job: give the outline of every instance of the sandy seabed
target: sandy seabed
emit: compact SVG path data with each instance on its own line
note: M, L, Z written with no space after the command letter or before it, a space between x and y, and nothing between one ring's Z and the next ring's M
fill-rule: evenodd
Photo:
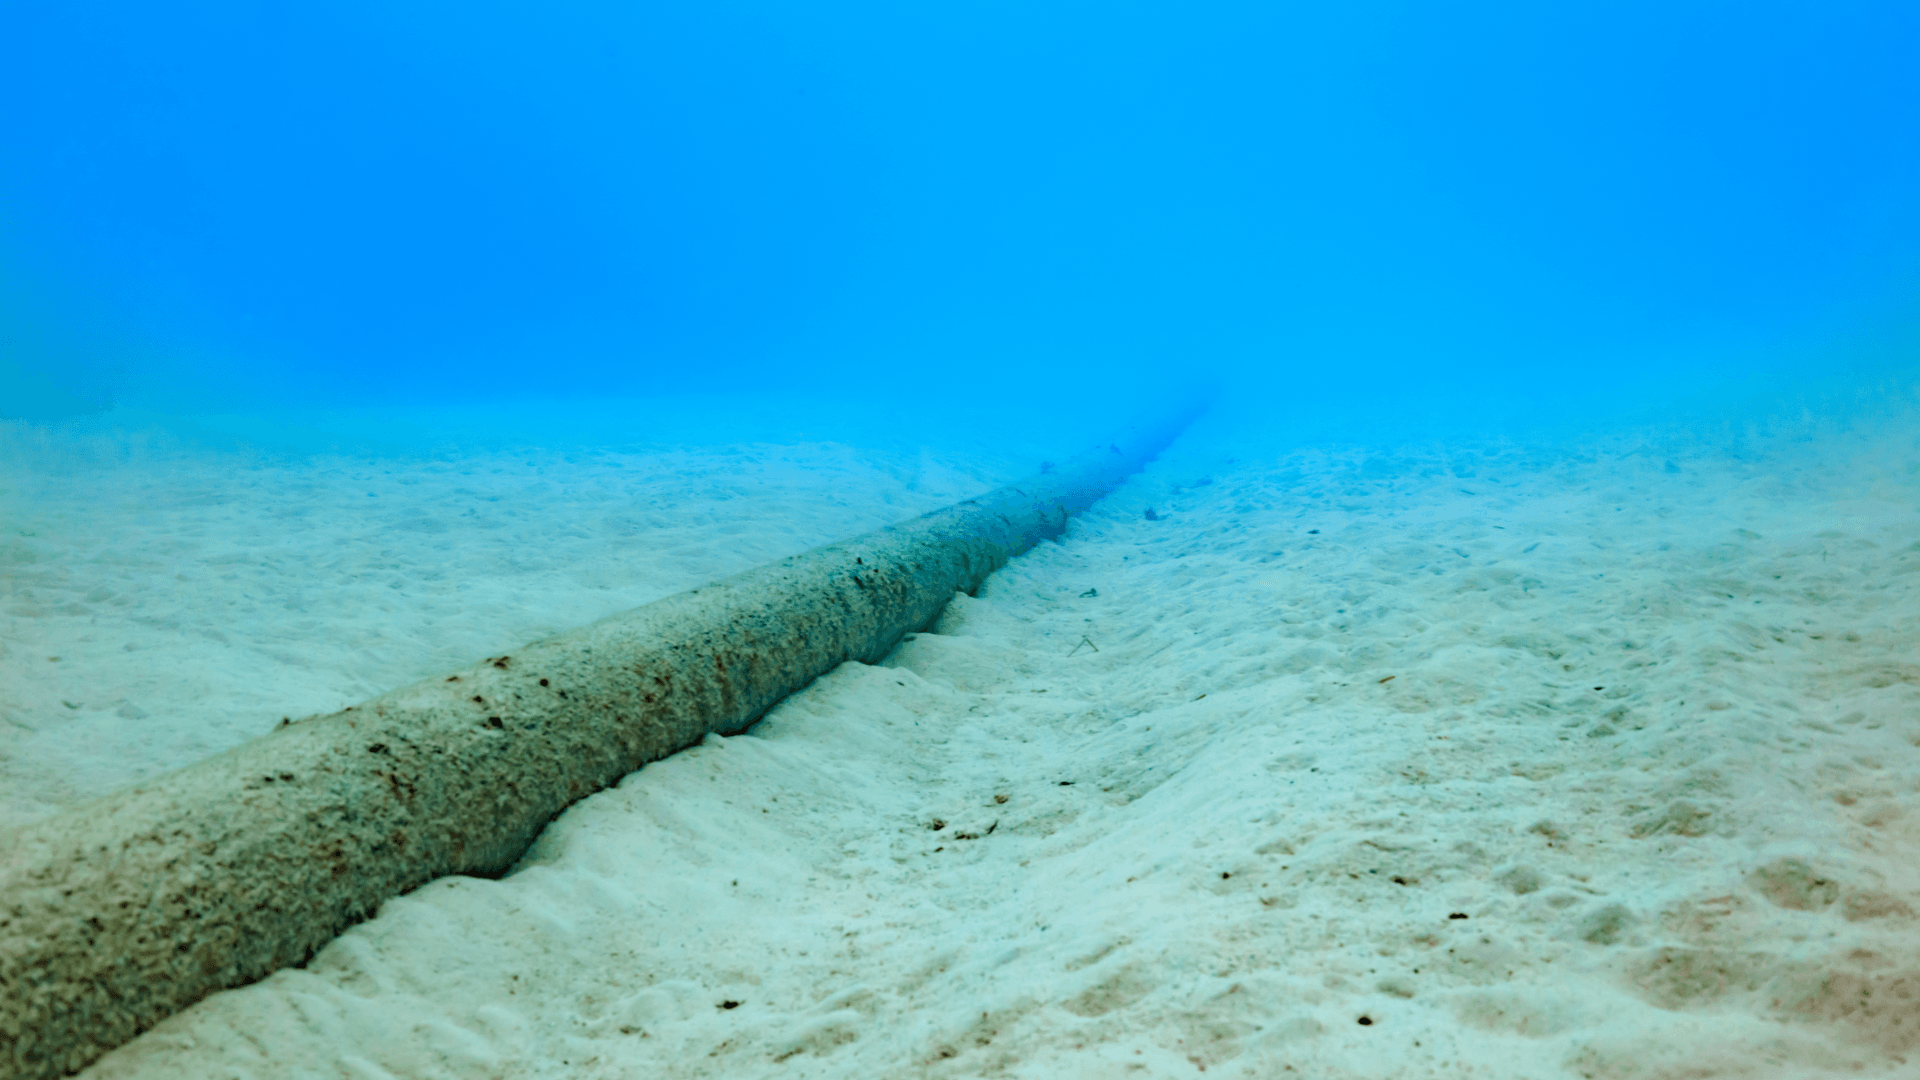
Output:
M1920 1077L1920 424L1719 446L1641 431L1523 446L1497 443L1265 452L1250 432L1220 419L1202 422L1154 465L876 666L846 665L780 705L754 728L651 765L567 811L504 879L444 878L390 903L299 968L205 1000L95 1064L88 1077L1387 1077ZM83 470L23 467L0 488L0 825L19 823L314 713L709 579L950 502L1032 469L1015 457L752 443L636 452L253 463L180 452Z

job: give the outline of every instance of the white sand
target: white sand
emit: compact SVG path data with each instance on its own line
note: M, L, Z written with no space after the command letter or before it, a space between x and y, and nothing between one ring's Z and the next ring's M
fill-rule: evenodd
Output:
M1268 454L1246 429L1205 426L1051 544L1018 561L881 667L846 666L787 702L755 729L650 766L567 812L504 880L443 879L389 904L300 969L209 999L100 1062L90 1077L1195 1076L1779 1077L1916 1075L1920 1011L1920 429L1911 422L1874 435L1744 447L1744 457L1601 438L1559 448ZM45 535L3 541L41 561L13 566L16 606L84 604L123 631L112 596L161 604L156 583L191 572L140 644L189 649L212 670L124 676L121 637L24 614L6 625L9 715L44 717L40 699L85 694L75 725L122 697L149 711L252 688L246 664L310 674L274 687L310 710L600 611L581 591L606 540L571 546L564 508L592 501L599 464L552 462L491 478L507 504L474 505L475 478L396 473L363 510L361 480L263 476L300 527L190 505L151 514L173 532L114 532L126 506L62 528L96 545L69 555ZM667 515L687 544L711 538L677 573L745 566L772 554L743 515L699 500L731 465L692 455L634 467L685 496ZM827 515L802 491L750 504L788 518L787 548L905 511L896 480ZM43 731L13 743L9 780L53 768L98 783L106 766ZM401 531L427 504L499 515L491 548ZM606 580L609 609L664 591L661 578ZM215 744L240 736L229 699L197 706ZM283 618L316 619L315 636L252 641ZM236 635L233 612L296 599L309 613L261 612ZM70 682L18 684L25 654ZM242 600L275 550L274 591ZM110 597L72 597L86 569ZM173 550L199 517L196 559ZM229 642L180 646L211 629ZM242 558L223 584L220 553Z

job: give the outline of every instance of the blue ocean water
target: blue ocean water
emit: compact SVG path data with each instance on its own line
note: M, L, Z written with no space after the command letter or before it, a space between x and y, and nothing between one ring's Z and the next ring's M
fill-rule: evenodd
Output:
M304 5L250 2L14 4L1 15L0 248L0 415L47 420L119 407L178 415L324 407L439 407L744 392L872 400L957 424L1024 403L1084 409L1093 397L1204 375L1293 404L1275 423L1391 416L1443 428L1608 415L1858 373L1912 373L1920 137L1913 124L1915 15L1909 4L1618 4L1549 11L1526 5L1370 3L1331 10L1225 3L1189 10L1070 3L912 10L877 4L785 5Z

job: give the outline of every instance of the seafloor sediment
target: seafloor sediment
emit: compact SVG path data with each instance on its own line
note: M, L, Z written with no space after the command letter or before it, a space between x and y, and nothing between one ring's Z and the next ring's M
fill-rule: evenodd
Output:
M1025 555L881 666L847 665L782 705L750 732L655 763L568 811L506 879L444 879L392 903L299 969L209 999L99 1062L91 1077L320 1076L1264 1076L1797 1076L1897 1074L1920 1048L1920 456L1913 428L1718 448L1623 435L1524 448L1489 445L1262 455L1244 431L1204 427L1072 526L1066 541ZM13 654L40 645L17 620L5 638ZM708 552L732 543L720 508ZM396 626L442 621L395 609ZM17 742L8 769L33 773Z

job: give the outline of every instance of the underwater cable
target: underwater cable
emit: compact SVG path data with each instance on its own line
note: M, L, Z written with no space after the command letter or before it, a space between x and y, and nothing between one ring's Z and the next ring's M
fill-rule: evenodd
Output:
M1133 426L1121 437L1038 476L920 517L679 594L327 715L289 723L257 740L0 836L0 1075L36 1080L72 1072L203 997L299 963L385 901L447 874L498 875L516 863L549 821L571 804L713 733L743 732L780 700L846 661L878 662L908 633L930 626L957 591L970 593L1012 557L1064 532L1068 518L1096 502L1165 447L1203 407L1195 401Z

